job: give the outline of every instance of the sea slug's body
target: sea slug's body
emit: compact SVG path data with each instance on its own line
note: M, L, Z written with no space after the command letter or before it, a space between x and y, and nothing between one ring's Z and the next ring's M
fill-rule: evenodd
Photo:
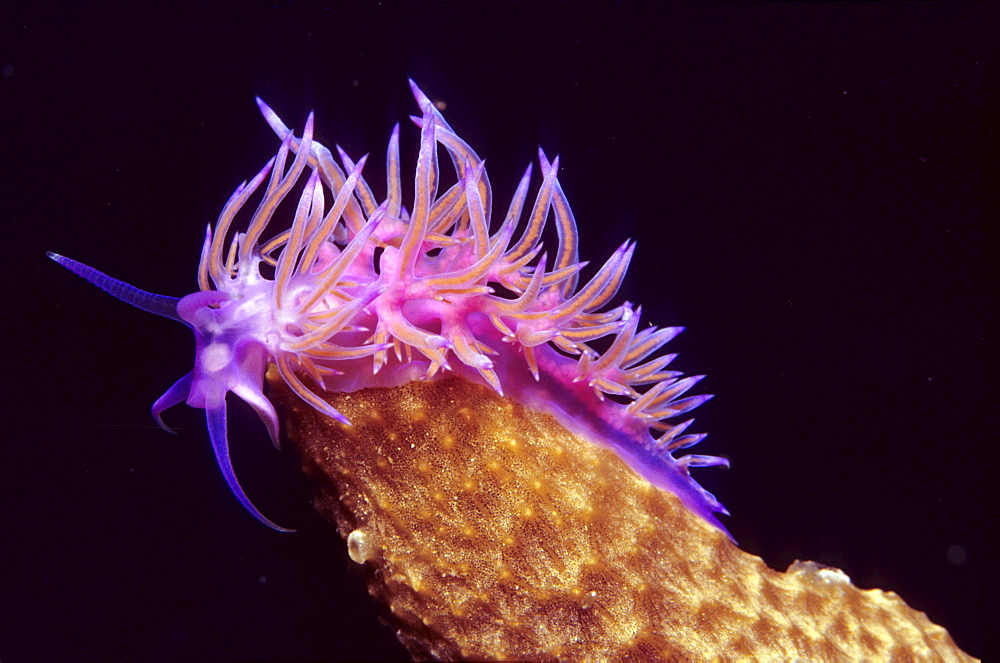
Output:
M154 418L181 401L205 410L209 433L223 476L242 505L263 523L283 531L255 508L238 483L229 456L225 402L230 391L253 406L277 446L280 417L318 485L318 508L338 524L356 561L371 564L371 590L389 604L402 639L419 656L463 657L772 656L868 656L939 651L961 658L945 632L892 596L859 592L840 574L803 565L785 579L734 546L713 515L724 508L689 476L689 468L728 464L716 456L673 454L704 439L686 431L693 420L675 421L710 397L686 394L701 378L666 369L675 356L655 354L682 329L642 326L640 309L627 302L611 307L635 247L626 241L582 284L575 220L557 177L559 162L538 151L542 183L529 204L530 166L523 176L503 219L492 219L492 192L483 161L451 128L416 85L411 86L422 113L412 206L403 207L398 126L389 139L383 199L361 174L368 157L355 162L339 149L339 165L328 148L314 140L311 114L299 138L261 101L264 116L283 144L257 177L239 187L205 237L198 273L199 291L180 299L149 294L57 253L50 257L121 300L188 325L196 335L195 366L153 405ZM290 229L270 227L276 210L303 179ZM455 171L453 184L442 184L438 152L447 154ZM234 221L256 193L261 200L241 231ZM541 239L550 217L559 241L547 250Z
M182 401L206 411L209 431L222 472L237 498L260 521L281 530L255 508L240 487L230 464L226 427L226 395L231 391L255 408L277 446L279 424L273 407L260 389L266 365L273 364L290 388L319 412L347 424L347 420L318 395L324 391L351 391L366 387L393 386L454 371L556 416L565 426L615 450L650 481L680 496L690 508L712 522L721 505L688 476L689 467L727 464L726 459L701 455L673 456L671 452L697 444L704 435L682 435L691 422L669 423L710 397L683 395L702 378L664 369L675 355L648 358L682 329L639 327L641 311L628 303L608 308L625 274L635 246L626 241L584 286L578 286L577 225L558 179L558 157L551 162L539 151L542 182L518 239L513 241L527 200L531 168L526 171L499 228L491 234L492 193L483 162L444 120L416 85L411 86L424 115L412 119L422 128L412 212L402 207L398 126L388 142L386 199L379 205L362 173L367 157L356 163L341 151L342 170L326 147L314 140L311 114L300 139L260 100L265 118L282 140L281 150L254 179L238 188L205 238L197 279L202 290L179 300L147 294L67 258L51 254L60 263L130 303L186 323L196 334L195 368L154 404L154 416ZM264 239L271 217L297 181L309 174L290 229ZM244 232L232 231L235 216L266 180L263 198ZM445 148L455 168L456 182L440 194L438 146ZM551 214L560 241L550 261L540 239ZM589 344L606 336L614 339L603 354ZM307 388L298 374L309 374L319 389ZM623 398L627 405L605 398L606 394ZM273 268L273 279L265 276L262 268Z

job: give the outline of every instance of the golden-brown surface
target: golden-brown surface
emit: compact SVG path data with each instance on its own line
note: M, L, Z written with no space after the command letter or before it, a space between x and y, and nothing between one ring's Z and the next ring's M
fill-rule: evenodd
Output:
M678 660L751 657L774 660L804 656L814 660L968 660L945 631L890 592L856 589L841 571L806 562L793 564L787 573L772 571L757 557L739 550L725 535L686 509L675 496L651 486L613 454L567 432L553 418L524 408L486 388L454 377L434 382L329 395L329 402L355 424L350 428L326 418L290 394L280 381L271 380L271 392L317 491L316 508L346 537L351 558L368 566L370 592L388 605L400 639L417 658L525 658Z

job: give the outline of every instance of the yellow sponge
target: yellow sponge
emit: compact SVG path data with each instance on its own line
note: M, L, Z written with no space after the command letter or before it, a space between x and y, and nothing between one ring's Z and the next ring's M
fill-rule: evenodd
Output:
M352 421L352 427L327 418L292 394L280 379L269 380L271 393L317 492L316 507L346 537L351 559L367 566L370 592L386 604L400 639L416 658L463 659L574 659L697 660L753 658L763 660L969 660L945 631L890 592L856 589L842 571L809 562L796 562L785 574L768 569L760 558L741 551L722 532L688 510L678 498L647 483L614 454L566 431L555 419L498 396L492 389L454 377L391 388L327 394L330 404Z

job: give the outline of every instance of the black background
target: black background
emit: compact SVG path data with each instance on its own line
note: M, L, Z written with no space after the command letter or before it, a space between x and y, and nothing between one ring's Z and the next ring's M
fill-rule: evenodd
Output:
M682 371L709 374L702 387L717 397L698 412L700 430L712 432L699 451L729 456L733 470L702 470L698 476L733 512L725 522L742 546L781 570L798 558L842 567L858 586L891 589L946 628L971 655L997 654L995 594L996 421L988 412L997 375L987 356L995 343L998 105L996 4L238 3L211 10L132 3L0 3L0 200L6 242L0 512L0 661L26 661L398 658L405 655L378 615L342 543L315 516L294 459L273 450L253 414L239 409L230 433L240 480L263 513L300 533L278 535L251 519L231 497L215 466L200 412L179 406L167 414L179 437L154 429L147 410L154 399L191 367L191 338L179 325L125 307L43 258L46 248L67 254L156 293L183 295L193 290L201 236L238 182L254 174L278 146L252 101L260 94L296 129L315 108L319 138L358 157L369 150L368 181L381 182L386 141L393 122L403 122L404 163L412 170L416 133L407 76L447 106L446 118L488 162L497 206L503 208L538 145L561 157L561 178L582 229L581 255L598 262L629 236L639 244L622 296L642 304L648 321L689 328L670 346Z

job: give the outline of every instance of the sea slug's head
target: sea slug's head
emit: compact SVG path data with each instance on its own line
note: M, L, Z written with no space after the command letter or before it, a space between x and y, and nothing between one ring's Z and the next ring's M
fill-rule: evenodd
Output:
M211 441L223 475L240 502L258 519L277 530L286 531L266 518L254 507L236 480L229 453L226 418L226 396L230 391L252 406L262 419L275 446L279 444L277 413L262 391L263 375L269 362L275 363L291 387L316 407L342 422L347 420L314 395L291 367L306 371L318 385L337 369L318 367L313 359L357 358L370 355L382 347L377 343L358 348L332 344L328 339L353 328L349 323L381 291L378 284L363 286L344 284L342 278L377 226L382 212L376 209L344 249L334 244L339 214L350 199L364 161L359 163L348 177L341 176L338 197L328 215L318 169L313 168L297 206L292 229L263 244L258 241L276 209L305 170L309 160L312 123L310 116L294 162L285 170L294 136L288 131L278 153L253 180L240 186L230 199L214 229L207 229L199 270L201 290L179 299L147 293L76 261L50 252L49 257L116 297L139 308L182 322L196 333L195 369L176 382L152 407L155 420L168 431L160 415L166 409L185 400L190 406L205 409ZM268 184L247 231L236 233L223 260L224 240L237 212L268 177ZM273 278L265 276L264 269L273 270Z
M581 286L576 223L558 178L558 157L550 161L539 149L542 181L519 234L532 172L528 167L502 220L492 232L492 192L482 159L450 127L423 92L410 83L422 115L412 118L421 133L411 208L403 207L398 125L389 138L384 196L379 199L361 173L368 157L354 161L338 147L339 164L329 149L314 139L312 114L299 138L259 99L264 118L282 141L276 156L230 197L214 227L207 228L198 271L199 291L179 299L147 293L73 260L49 253L54 260L127 303L186 324L196 335L195 367L153 404L153 415L162 426L161 412L182 401L205 410L212 444L225 479L243 506L265 524L283 531L255 509L237 482L229 456L225 400L230 391L256 409L276 446L279 429L277 414L262 390L264 372L270 365L302 400L329 417L350 423L316 393L391 386L452 372L556 417L565 427L595 443L611 447L652 483L678 494L693 510L711 521L723 507L688 476L690 467L727 464L724 459L702 455L672 456L673 452L699 442L705 435L683 434L692 421L669 422L710 398L684 395L702 376L686 377L666 368L675 355L652 356L682 328L640 327L641 309L627 302L609 309L636 247L628 240ZM305 180L289 229L272 228L275 213L293 187ZM443 148L454 168L453 184L442 185L438 151ZM552 251L543 251L542 234L551 215L559 241ZM233 222L257 191L258 206L243 226Z

